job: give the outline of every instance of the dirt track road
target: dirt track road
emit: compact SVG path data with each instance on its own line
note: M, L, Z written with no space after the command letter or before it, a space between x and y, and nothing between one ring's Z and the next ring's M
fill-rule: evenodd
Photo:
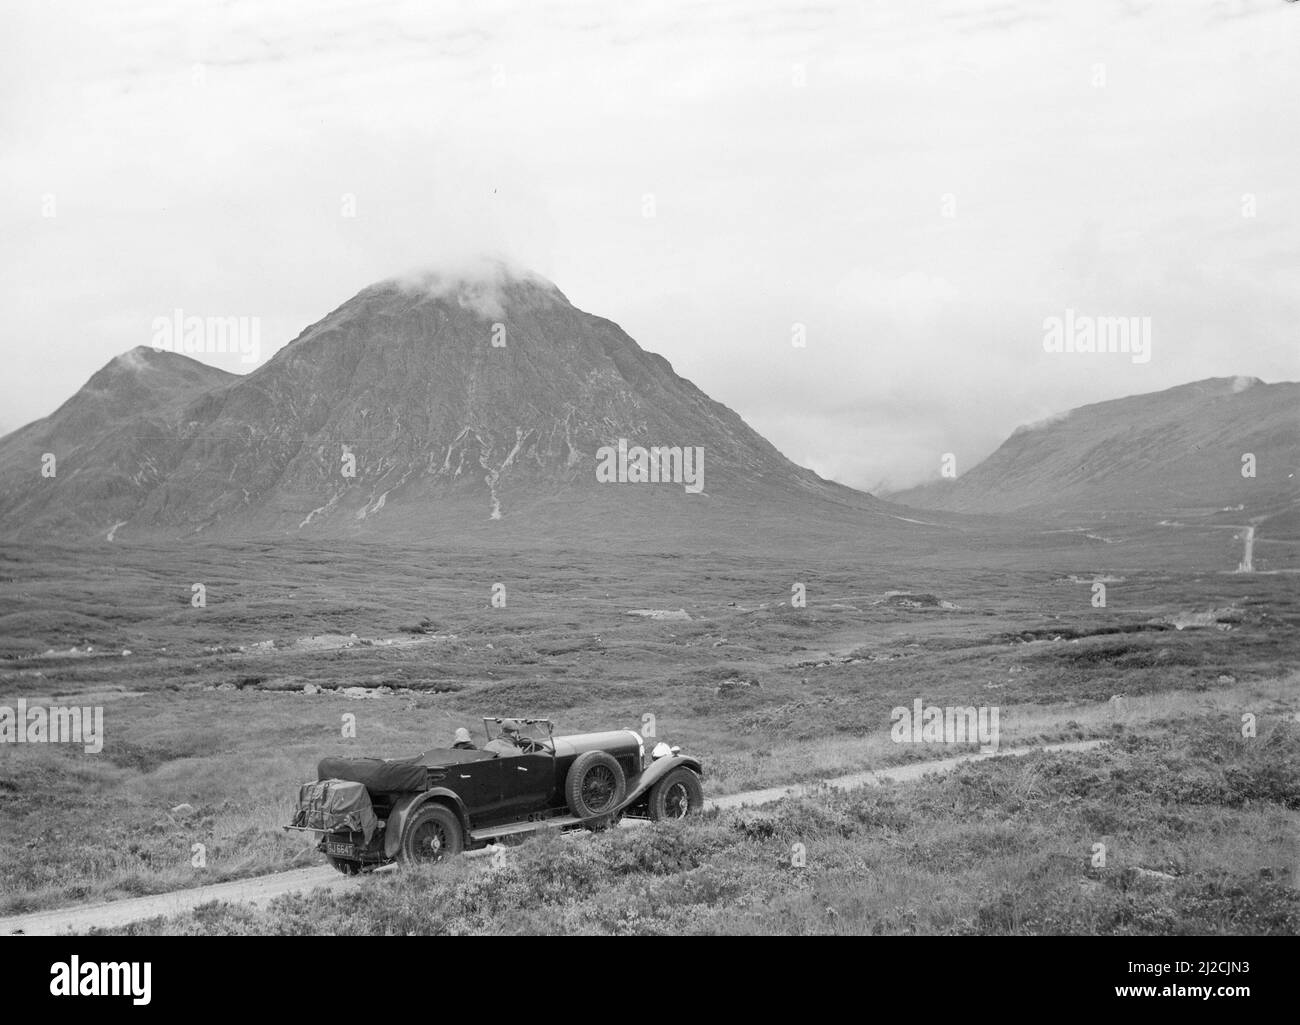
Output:
M357 887L368 877L346 877L325 865L130 899L47 911L0 919L0 936L80 934L96 928L111 928L150 918L177 915L214 901L262 905L281 895L320 889L336 891ZM706 809L725 809L768 803L790 796L816 791L825 786L847 789L915 781L930 773L947 771L964 762L994 757L1018 756L1038 750L1075 752L1095 749L1106 741L1092 740L1004 750L997 755L981 753L851 774L815 783L771 788L720 797L706 802ZM492 851L492 847L465 855L470 858ZM392 866L377 871L373 877L397 869ZM638 823L629 821L623 824L634 828Z

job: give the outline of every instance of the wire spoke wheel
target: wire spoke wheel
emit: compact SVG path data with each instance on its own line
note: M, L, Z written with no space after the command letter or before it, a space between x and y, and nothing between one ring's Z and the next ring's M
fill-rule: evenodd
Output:
M430 803L417 810L404 829L400 844L401 858L409 862L437 862L461 852L464 846L464 837L462 825L455 812L440 804Z
M667 819L678 820L700 812L703 808L703 792L699 777L690 767L682 766L673 769L651 787L648 797L647 805L650 818L655 821Z
M414 852L420 860L437 860L442 856L447 846L447 837L444 829L435 819L421 823L413 835L412 843Z
M582 794L584 802L594 811L603 811L613 804L613 799L617 789L617 783L612 771L604 765L597 765L590 770L583 781Z
M626 793L627 779L623 768L611 754L605 751L593 750L579 755L568 769L564 785L566 804L573 815L588 822L613 813L620 805ZM586 828L596 828L594 822Z
M673 819L684 818L689 812L689 794L685 784L679 782L674 784L666 790L664 798L665 817Z

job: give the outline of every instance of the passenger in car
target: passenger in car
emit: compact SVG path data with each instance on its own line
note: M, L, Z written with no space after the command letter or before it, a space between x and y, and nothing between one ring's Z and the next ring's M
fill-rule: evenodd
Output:
M477 750L472 740L468 729L461 727L456 729L452 746L452 749L465 750Z

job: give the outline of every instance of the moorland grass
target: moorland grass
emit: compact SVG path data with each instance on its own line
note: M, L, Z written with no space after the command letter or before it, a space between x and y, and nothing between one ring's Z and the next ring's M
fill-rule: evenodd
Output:
M692 933L875 934L1294 934L1300 927L1295 841L1300 795L1300 725L1289 718L1269 718L1255 739L1242 738L1231 720L1215 715L1161 721L1154 733L1126 736L1097 751L970 763L943 777L883 788L815 794L765 807L711 814L699 821L652 825L602 834L536 838L496 858L465 859L373 877L353 891L282 896L263 909L212 904L176 918L138 923L116 932L180 934L382 934L573 933L657 935Z
M0 545L0 705L19 697L104 704L106 740L98 756L67 745L0 745L0 914L163 891L320 863L307 840L280 830L297 786L327 754L408 755L446 742L455 728L494 714L550 715L561 733L656 724L658 734L704 759L706 792L714 796L956 754L962 747L892 744L889 711L912 702L1000 707L1003 745L1164 734L1163 721L1210 715L1236 723L1245 712L1266 718L1294 708L1300 658L1300 600L1292 578L1087 565L1091 552L972 551L953 564L923 553L823 551L758 559L706 551L671 560L634 552L425 550L359 545L324 554L304 545L235 545L167 549L102 547L71 550ZM1170 629L1158 622L1171 611L1240 608L1229 629ZM1091 607L1087 575L1122 569L1105 610ZM959 608L904 607L883 597L896 590L935 595ZM688 608L690 621L649 621L624 614L635 608ZM333 691L344 686L393 689L388 697L353 701ZM808 582L808 608L789 606L790 579ZM189 605L192 581L208 581L208 607ZM507 608L490 606L491 583L507 580ZM355 716L356 738L340 734L344 715ZM204 844L206 866L193 866L194 844ZM319 645L324 635L341 635L340 645Z

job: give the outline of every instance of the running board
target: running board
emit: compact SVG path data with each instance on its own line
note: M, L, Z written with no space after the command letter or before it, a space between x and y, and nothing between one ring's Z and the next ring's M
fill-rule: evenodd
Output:
M565 829L580 825L584 820L572 815L559 815L530 821L527 820L471 831L470 838L476 842L493 840L498 838L532 832L547 828Z

